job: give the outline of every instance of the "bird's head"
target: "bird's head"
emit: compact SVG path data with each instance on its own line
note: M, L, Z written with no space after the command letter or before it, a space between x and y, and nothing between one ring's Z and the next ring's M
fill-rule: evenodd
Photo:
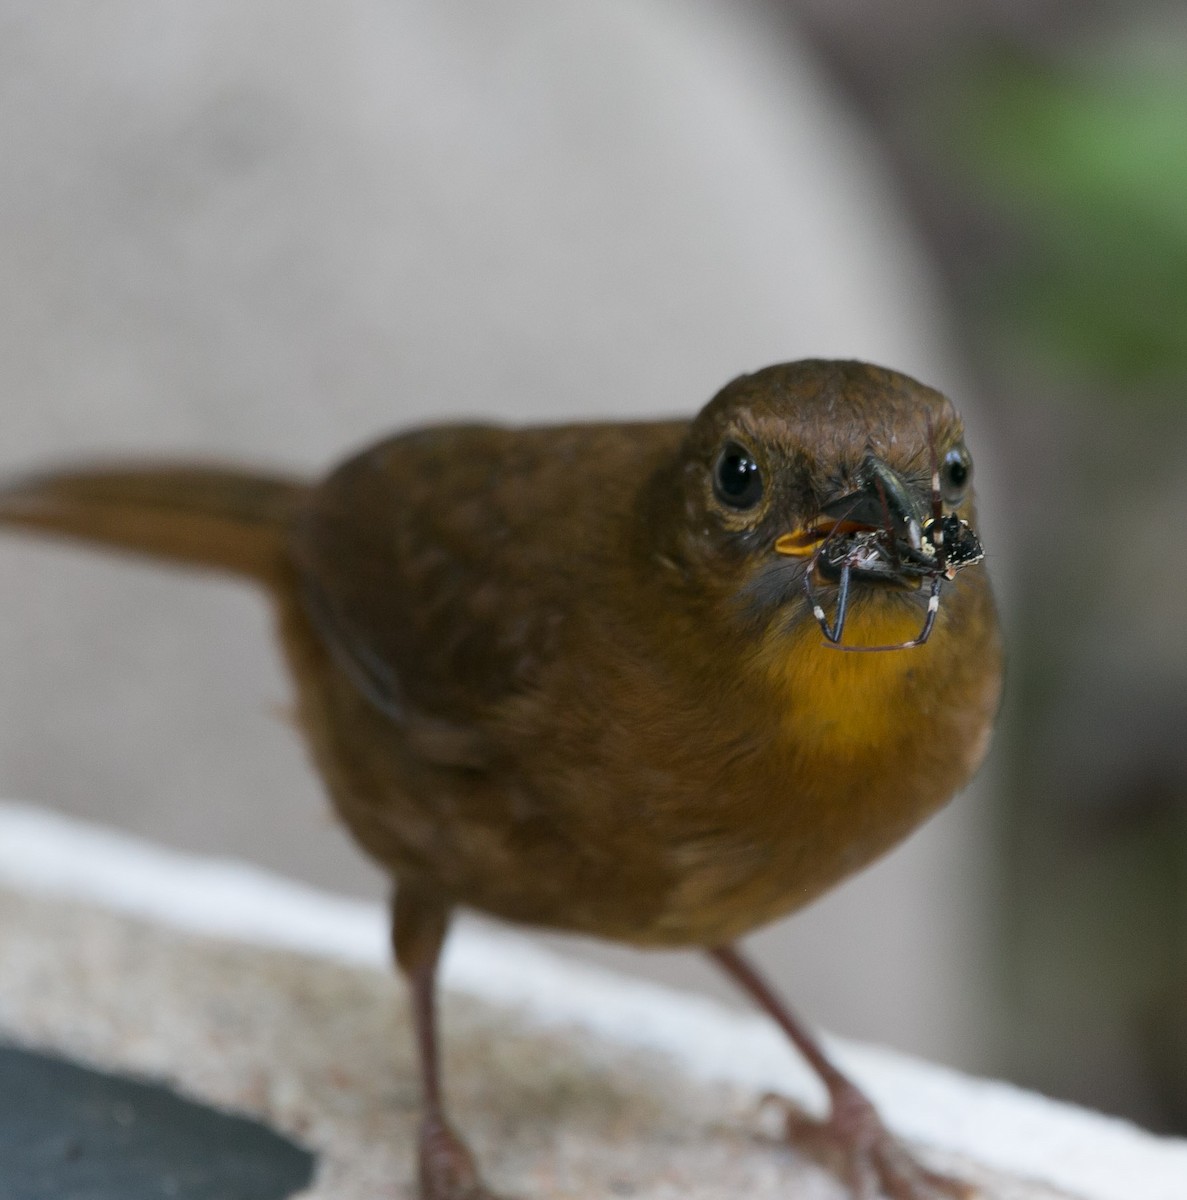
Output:
M816 620L826 633L848 615L850 635L834 639L843 646L883 644L889 628L905 630L890 643L915 645L930 607L938 610L940 585L982 556L973 528L972 464L959 417L946 397L902 374L856 362L809 360L773 366L731 382L693 419L669 484L680 497L658 521L665 559L699 593L731 607L743 622L762 625Z

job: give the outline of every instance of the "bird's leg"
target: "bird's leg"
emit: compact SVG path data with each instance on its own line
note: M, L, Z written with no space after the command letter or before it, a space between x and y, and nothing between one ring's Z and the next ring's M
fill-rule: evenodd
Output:
M830 1099L830 1112L823 1121L813 1118L783 1097L767 1097L781 1108L788 1140L836 1171L856 1200L873 1200L882 1193L894 1200L973 1200L979 1193L971 1184L925 1169L885 1126L871 1102L857 1086L833 1065L820 1045L734 945L727 945L709 951L715 961L782 1029L823 1082Z
M423 1110L418 1142L419 1200L498 1200L481 1182L471 1154L444 1116L436 1023L436 972L449 921L449 907L437 896L411 885L400 884L393 906L392 940L397 965L407 979L411 990L413 1021L421 1076Z

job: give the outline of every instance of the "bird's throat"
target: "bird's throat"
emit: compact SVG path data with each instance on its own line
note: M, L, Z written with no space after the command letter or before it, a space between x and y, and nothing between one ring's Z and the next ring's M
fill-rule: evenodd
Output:
M902 736L903 706L933 665L933 658L943 641L940 631L923 646L870 653L848 653L826 643L815 620L798 621L793 630L772 630L764 646L763 656L769 681L775 689L784 727L804 753L830 758L859 756L884 750ZM846 627L845 644L853 647L896 645L917 636L921 621L919 608L892 594L873 594L854 607Z

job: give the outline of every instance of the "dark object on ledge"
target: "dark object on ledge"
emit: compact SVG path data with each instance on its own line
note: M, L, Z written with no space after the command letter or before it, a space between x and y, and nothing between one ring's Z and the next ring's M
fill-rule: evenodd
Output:
M896 1200L965 1195L969 1190L920 1168L731 944L738 936L804 905L893 846L966 783L984 755L998 702L1001 661L996 615L974 532L970 460L959 418L946 398L900 374L854 362L807 361L768 368L730 383L694 420L519 429L456 425L415 431L371 446L315 485L228 469L175 465L61 471L17 483L0 494L0 520L245 575L268 590L297 685L298 717L337 809L360 844L395 876L394 952L411 983L426 1102L420 1149L422 1200L488 1200L467 1150L445 1119L439 1080L434 999L437 962L453 907L649 946L702 946L784 1029L822 1077L833 1108L823 1124L789 1110L787 1135L833 1161L857 1197L882 1188Z
M227 1114L186 1099L162 1085L99 1072L51 1055L0 1045L0 1200L283 1200L311 1184L315 1159L307 1152L255 1120Z

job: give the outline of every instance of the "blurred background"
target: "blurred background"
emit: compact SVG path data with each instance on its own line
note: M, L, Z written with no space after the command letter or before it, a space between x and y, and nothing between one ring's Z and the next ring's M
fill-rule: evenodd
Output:
M1133 1116L1152 1127L1187 1132L1187 641L1177 547L1187 526L1187 14L1182 5L1131 0L607 0L603 4L373 0L0 3L0 469L111 454L181 453L318 471L377 434L429 420L482 416L523 421L691 413L733 375L797 356L853 356L893 365L949 392L966 414L978 467L985 541L1009 632L1010 680L1002 727L988 768L966 795L895 854L809 911L752 939L781 988L813 1022ZM0 791L205 853L233 854L337 890L379 896L386 884L338 830L281 711L288 695L263 602L242 586L7 537L0 544ZM643 955L552 937L565 951L730 996L692 955Z

